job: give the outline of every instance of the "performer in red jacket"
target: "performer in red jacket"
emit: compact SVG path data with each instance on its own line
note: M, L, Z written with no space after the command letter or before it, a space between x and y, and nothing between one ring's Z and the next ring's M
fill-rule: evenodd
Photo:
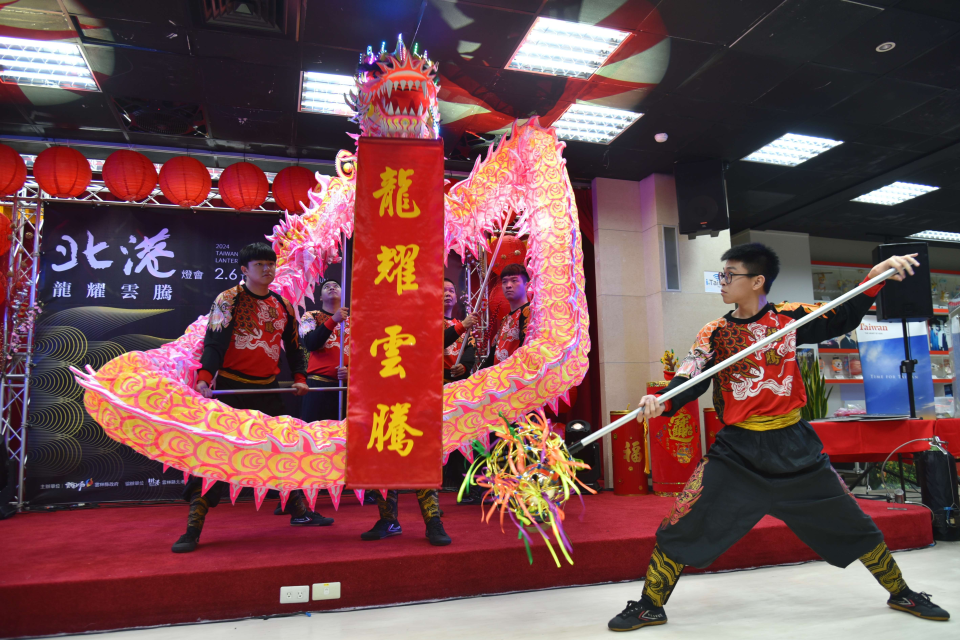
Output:
M275 278L276 255L269 244L258 242L246 246L239 252L239 261L244 278L244 282L218 295L209 314L196 390L207 398L212 398L212 384L215 377L217 390L278 388L276 377L280 372L279 360L282 348L293 376L297 396L307 393L304 358L298 339L298 325L292 304L268 288ZM190 552L196 549L208 509L219 503L223 486L219 481L202 496L202 478L192 477L185 487L182 497L190 503L187 530L172 547L174 553ZM285 407L279 394L221 395L221 402L237 409L256 410L270 416L282 415ZM334 521L309 510L301 491L290 494L288 505L292 526L328 526Z
M531 310L527 295L527 289L530 281L530 277L524 266L517 264L507 264L501 272L501 284L504 295L512 311L502 320L496 341L481 368L489 367L500 363L505 360L524 343L527 325L531 314Z
M307 369L308 377L307 382L310 387L331 387L346 386L350 352L350 331L351 325L348 308L341 305L341 285L335 279L327 279L321 287L321 310L307 311L302 317L300 323L300 335L304 346L309 354ZM306 422L322 420L342 420L346 411L346 402L340 403L341 392L314 392L304 398L300 418ZM341 368L341 330L343 334L343 351Z
M950 614L930 601L930 595L909 590L875 523L862 510L832 466L814 429L799 416L807 397L796 359L796 344L817 344L856 329L883 285L879 285L797 330L794 334L755 353L661 405L655 395L645 395L640 402L644 418L675 414L683 405L704 393L712 381L714 406L725 427L690 478L669 515L660 526L640 601L633 601L607 624L611 630L624 631L666 623L665 605L685 566L706 568L768 513L786 523L793 532L829 563L842 568L859 558L889 593L888 606L930 620L947 620ZM703 328L664 393L817 309L818 305L769 303L766 297L779 271L779 259L771 249L756 243L733 247L722 256L726 267L719 273L723 300L737 308ZM914 256L893 257L872 268L865 281L896 267L900 281L918 264Z

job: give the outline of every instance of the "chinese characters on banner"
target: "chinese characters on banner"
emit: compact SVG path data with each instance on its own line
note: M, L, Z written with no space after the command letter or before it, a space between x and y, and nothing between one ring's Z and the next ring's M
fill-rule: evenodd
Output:
M351 286L352 341L354 346L349 377L346 480L348 488L435 488L441 485L442 376L443 338L443 149L441 141L361 138L359 143L357 188Z

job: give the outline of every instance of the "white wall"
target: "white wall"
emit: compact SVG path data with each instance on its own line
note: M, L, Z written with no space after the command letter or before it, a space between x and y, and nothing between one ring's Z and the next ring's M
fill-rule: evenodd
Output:
M771 287L768 300L778 303L783 301L813 303L814 299L811 270L811 262L810 239L808 234L774 231L766 231L746 230L735 235L732 239L732 245L736 245L757 242L767 246L777 253L781 263L781 271Z
M702 326L728 312L719 295L705 293L703 271L720 269L719 257L730 246L729 233L725 231L715 238L701 237L691 241L681 236L678 242L681 291L664 291L663 227L679 224L673 175L653 174L639 182L597 178L593 183L598 320L602 415L604 424L608 423L609 411L632 409L645 391L647 382L662 379L662 366L659 361L664 349L673 349L682 359ZM605 462L607 486L611 486L612 461L609 457L609 441L605 441ZM709 393L700 399L701 408L712 406Z

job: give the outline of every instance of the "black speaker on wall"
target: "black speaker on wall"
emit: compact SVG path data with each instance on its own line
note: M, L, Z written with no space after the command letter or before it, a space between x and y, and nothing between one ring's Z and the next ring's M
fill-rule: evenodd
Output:
M887 280L877 299L876 306L878 320L912 319L930 319L934 314L931 292L931 277L928 254L928 247L926 243L896 243L877 246L873 252L874 264L879 263L893 256L914 254L918 254L916 258L920 267L914 267L914 274L901 282L891 279Z
M680 163L675 164L675 180L679 219L679 232L691 238L701 235L709 234L715 237L722 230L729 229L729 219L724 174L724 165L722 160L707 160L694 162Z

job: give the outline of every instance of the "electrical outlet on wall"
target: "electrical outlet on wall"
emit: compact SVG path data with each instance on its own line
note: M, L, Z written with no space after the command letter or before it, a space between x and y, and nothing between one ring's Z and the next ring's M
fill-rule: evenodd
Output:
M312 585L313 593L313 600L339 599L341 596L341 583L337 582L331 583L316 583Z
M280 603L282 604L310 602L310 587L306 585L301 586L285 586L280 588Z

